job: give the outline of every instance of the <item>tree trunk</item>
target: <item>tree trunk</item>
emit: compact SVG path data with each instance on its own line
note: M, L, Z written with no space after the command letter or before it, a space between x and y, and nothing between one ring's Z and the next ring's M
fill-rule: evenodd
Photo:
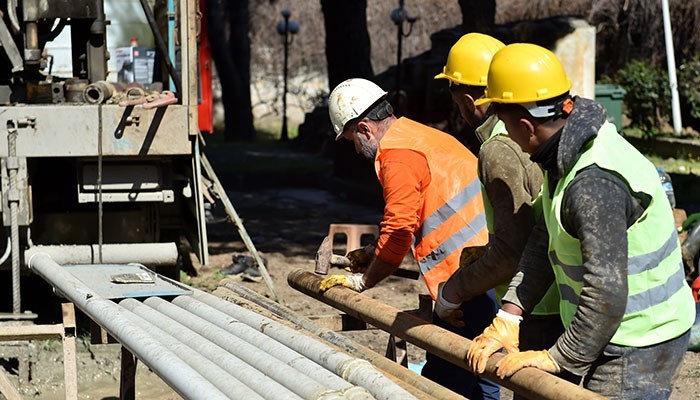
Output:
M372 79L374 75L370 58L370 40L366 20L367 0L321 0L326 36L326 52L329 87L330 91L347 78L359 78ZM334 142L334 176L342 178L350 178L371 176L374 172L371 164L356 153L353 145L349 142L344 140Z
M248 5L248 0L208 0L207 5L207 14L212 53L222 87L222 100L224 108L225 124L224 136L226 141L254 138L252 110L250 95L250 41L248 37L249 18Z
M370 40L366 20L366 14L367 0L321 0L326 36L326 54L329 84L330 90L347 78L362 78L371 79L374 75L370 58Z
M487 34L491 34L495 26L495 0L459 0L459 4L461 9L463 18L462 23L462 29L464 33L475 32Z

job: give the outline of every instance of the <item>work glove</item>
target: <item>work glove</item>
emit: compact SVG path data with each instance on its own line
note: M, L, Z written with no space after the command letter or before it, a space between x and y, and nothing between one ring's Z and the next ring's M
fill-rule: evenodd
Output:
M360 292L364 291L366 288L364 281L363 275L358 273L359 274L345 275L331 275L323 279L320 284L319 289L324 292L332 287L340 285L347 287L355 291Z
M350 266L344 269L348 271L354 273L364 273L367 268L374 258L375 245L371 244L364 247L356 249L348 253L346 256L350 261Z
M497 362L496 367L497 368L496 373L502 379L511 376L519 370L525 367L533 367L555 374L560 372L560 367L552 357L550 353L546 350L539 351L527 351L508 354Z
M474 339L467 353L467 362L475 373L480 374L485 371L488 358L499 349L503 348L509 353L514 353L519 351L518 347L519 343L519 324L522 319L520 316L514 315L502 310L499 310L491 325L485 329L483 333Z
M438 295L434 307L434 311L440 319L449 323L453 326L458 328L466 326L462 320L464 314L460 309L461 303L453 303L446 300L443 296L443 290L445 283L444 281L438 285Z
M486 246L471 246L469 247L464 247L460 253L460 257L459 266L462 267L471 264L480 258L485 254L486 250Z

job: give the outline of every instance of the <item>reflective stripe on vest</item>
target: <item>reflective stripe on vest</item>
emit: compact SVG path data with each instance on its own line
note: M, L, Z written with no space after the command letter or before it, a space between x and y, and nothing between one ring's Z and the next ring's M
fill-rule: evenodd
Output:
M561 207L566 188L579 171L591 165L613 172L625 182L633 193L643 193L651 197L651 202L636 222L627 229L628 245L627 283L628 294L624 317L610 342L618 345L639 347L653 345L677 337L689 329L695 318L695 308L689 287L685 281L680 248L671 209L654 166L616 132L613 124L605 123L594 140L587 144L576 163L563 179L558 180L554 196L550 196L549 180L545 177L542 199L545 219L550 238L549 254L561 296L561 314L564 325L568 327L575 315L583 285L585 269L581 252L581 242L567 233L561 222Z
M672 296L685 285L685 275L682 263L678 263L678 269L662 284L629 296L624 314L630 314L646 310L655 305L665 301ZM632 257L628 258L628 275L637 274L651 270L664 260L672 255L678 248L676 243L678 239L675 229L661 249L647 254ZM559 266L568 279L582 286L584 270L583 265L567 265L557 258L555 252L550 251L550 259ZM572 287L566 284L560 284L559 288L562 300L568 301L574 305L578 306L578 294Z
M437 292L437 285L447 279L459 266L459 256L462 248L466 246L481 246L487 243L488 235L477 173L477 158L452 136L406 118L399 118L387 131L380 141L375 163L375 170L380 178L382 154L387 149L409 149L424 155L428 163L432 182L423 190L423 208L418 210L421 227L414 232L413 254L418 263L431 296L435 299Z
M423 238L438 228L458 211L468 204L475 196L481 195L480 186L478 181L473 181L455 196L423 221L421 226L414 235L414 246L419 246ZM472 222L475 224L474 235L478 234L486 223L485 214L483 218L477 218Z

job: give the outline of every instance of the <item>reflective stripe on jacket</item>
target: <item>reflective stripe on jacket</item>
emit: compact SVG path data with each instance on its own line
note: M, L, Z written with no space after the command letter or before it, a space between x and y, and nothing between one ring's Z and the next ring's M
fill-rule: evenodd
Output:
M550 238L549 253L561 295L560 311L565 327L570 324L576 312L578 301L584 282L583 278L585 271L579 240L568 234L563 227L561 219L561 208L566 188L580 170L594 164L599 168L613 172L627 183L632 192L648 194L652 201L639 219L627 229L628 243L628 297L624 316L619 327L611 340L613 344L638 347L653 345L677 337L689 329L695 318L695 309L690 290L685 280L680 247L671 208L653 165L616 132L615 126L607 122L600 129L596 138L587 144L579 159L566 176L558 181L552 199L549 194L548 179L545 179L542 198L546 223Z
M475 156L453 137L440 131L405 118L400 118L390 127L381 140L375 161L375 171L380 176L382 151L390 149L409 149L423 154L427 160L431 176L431 182L425 190L422 208L419 210L420 226L414 234L413 254L418 264L431 296L436 298L438 284L447 280L458 267L461 249L466 246L484 246L488 240L488 234L479 182L477 175L477 161Z

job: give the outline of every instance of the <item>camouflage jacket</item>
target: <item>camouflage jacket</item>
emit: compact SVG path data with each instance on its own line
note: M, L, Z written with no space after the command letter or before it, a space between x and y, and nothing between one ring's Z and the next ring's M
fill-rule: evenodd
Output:
M507 284L516 272L518 261L535 223L531 204L540 191L542 183L542 172L538 165L530 161L528 154L522 151L518 145L507 136L499 135L487 142L498 120L497 116L492 115L476 130L476 134L482 144L478 157L479 177L493 210L493 229L485 254L475 262L467 266L463 266L449 279L455 282L461 300L465 301L485 292L502 282Z

